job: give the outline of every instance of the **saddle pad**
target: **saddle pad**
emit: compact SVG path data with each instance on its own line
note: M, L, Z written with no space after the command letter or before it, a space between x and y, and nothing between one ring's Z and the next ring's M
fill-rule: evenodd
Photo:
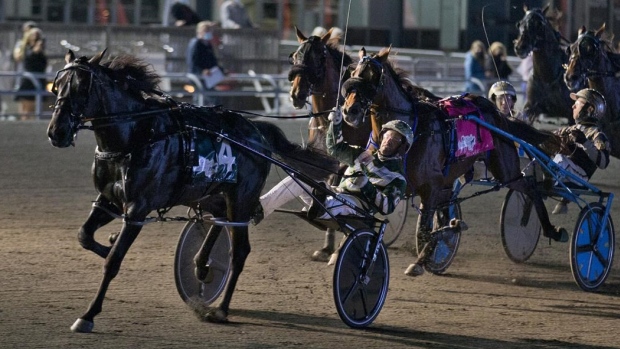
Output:
M195 150L194 163L192 169L192 179L193 183L200 182L218 182L237 183L237 172L236 153L227 141L223 139L219 141L214 141L214 139L205 135L199 134L194 138L195 146Z
M471 101L466 99L462 96L450 96L438 101L438 106L451 118L455 118L464 115L474 114L478 114L478 107Z
M479 125L473 121L461 119L455 120L456 136L456 144L455 157L470 157L494 148L493 140L491 132L486 128Z

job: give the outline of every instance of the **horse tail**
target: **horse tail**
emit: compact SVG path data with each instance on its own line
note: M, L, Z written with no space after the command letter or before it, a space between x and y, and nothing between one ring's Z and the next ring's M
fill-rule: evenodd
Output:
M549 156L552 156L560 151L562 144L560 137L550 131L537 129L523 122L506 118L508 128L507 131L516 137L534 146Z
M329 155L324 151L310 147L303 147L300 145L289 141L284 133L280 128L273 124L268 122L251 120L270 146L272 151L282 161L293 168L316 180L323 180L338 171L339 163L336 159Z

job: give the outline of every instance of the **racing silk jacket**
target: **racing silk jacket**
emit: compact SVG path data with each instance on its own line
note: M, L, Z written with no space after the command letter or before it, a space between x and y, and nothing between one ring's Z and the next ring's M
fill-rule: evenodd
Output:
M572 152L568 157L577 165L583 169L590 179L597 168L605 169L609 163L610 146L607 136L593 123L584 122L577 124L561 128L554 132L560 136L565 136L569 134L574 130L581 130L586 137L586 141L582 143L574 143L568 144L569 148Z
M326 139L328 153L343 163L349 165L338 187L344 192L359 197L369 204L373 210L385 215L392 213L400 200L404 198L406 187L406 180L404 176L403 160L400 155L388 158L380 155L378 151L373 152L373 161L365 166L355 161L365 149L361 147L350 145L343 140L341 123L336 124L330 122ZM359 171L363 172L369 181L359 181L358 177L352 175ZM363 183L360 187L359 182Z

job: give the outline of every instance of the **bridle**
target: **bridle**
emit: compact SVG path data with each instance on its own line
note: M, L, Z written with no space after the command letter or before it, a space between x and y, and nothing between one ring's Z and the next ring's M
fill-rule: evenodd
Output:
M579 74L574 74L579 76L584 81L589 78L596 77L615 77L617 72L612 70L602 71L599 70L600 64L597 63L602 59L600 58L607 59L613 66L613 62L603 53L606 53L602 46L606 44L590 31L586 31L578 36L577 40L569 48L569 64L566 68L571 67L570 62L576 60L575 64L578 68Z
M379 60L367 55L361 58L356 69L359 72L357 76L351 77L343 83L341 91L343 96L347 96L351 93L355 92L357 97L359 95L359 102L362 106L365 119L372 105L373 101L377 95L382 89L384 85L384 67ZM361 73L367 69L368 66L371 72L369 81L366 81L364 78L360 77Z
M311 94L322 94L314 90L315 85L323 81L325 76L325 64L328 52L326 47L318 36L311 36L300 45L297 50L289 55L289 62L292 66L287 79L292 82L297 74L305 78L310 82L310 90ZM317 44L322 46L321 54L318 63L314 61L313 56L309 54ZM306 62L311 59L313 62Z
M532 51L538 51L540 43L544 43L548 41L546 37L545 31L548 26L550 29L550 25L547 19L540 10L528 10L524 18L516 24L517 29L519 29L520 37L522 40L524 33L528 33L527 37L530 37L532 32L534 32L533 39L531 46ZM534 24L531 23L533 19L538 19L540 24L543 29L542 34L539 29L535 31L529 28Z
M57 98L53 106L54 112L64 107L60 104L65 100L69 100L71 109L70 112L69 125L71 132L75 135L79 130L84 129L93 130L97 128L107 127L123 122L132 122L147 117L167 111L173 111L180 108L176 105L169 108L162 108L143 111L112 114L108 112L105 103L102 102L103 116L96 116L86 117L85 113L91 101L90 99L94 94L101 100L101 92L94 86L103 84L102 80L98 75L96 69L87 62L85 57L80 57L57 72L52 87L52 93L58 96L59 90L58 85L58 80L63 73L67 72L71 73L68 84L68 96L61 96ZM73 89L70 87L78 71L87 72L90 76L88 84L88 89L84 92L76 91L80 94L84 94L87 99L82 103L77 102L78 98L72 95ZM88 126L84 125L95 120L98 121L97 125ZM153 93L163 94L157 91ZM97 84L94 83L97 79Z
M89 104L93 91L93 84L96 77L95 71L85 60L85 58L79 58L74 62L67 65L62 69L57 72L51 90L57 97L53 107L55 112L67 107L62 101L69 100L70 110L69 126L72 133L75 134L81 129L86 128L85 123L92 120L85 118L84 114ZM88 88L85 92L75 91L79 94L83 94L86 99L83 103L78 103L79 98L72 95L73 91L72 84L78 71L83 71L89 73L90 77L88 84ZM68 92L66 96L57 96L60 92L59 87L58 80L66 71L70 74L67 85ZM99 90L94 90L98 98L99 96Z

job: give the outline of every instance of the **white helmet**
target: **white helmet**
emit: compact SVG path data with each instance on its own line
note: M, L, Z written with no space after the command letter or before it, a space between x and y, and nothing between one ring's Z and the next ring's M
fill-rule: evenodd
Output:
M495 101L496 96L507 95L512 96L514 101L516 101L517 97L516 91L512 84L506 81L498 81L492 85L489 91L488 96L489 100Z

